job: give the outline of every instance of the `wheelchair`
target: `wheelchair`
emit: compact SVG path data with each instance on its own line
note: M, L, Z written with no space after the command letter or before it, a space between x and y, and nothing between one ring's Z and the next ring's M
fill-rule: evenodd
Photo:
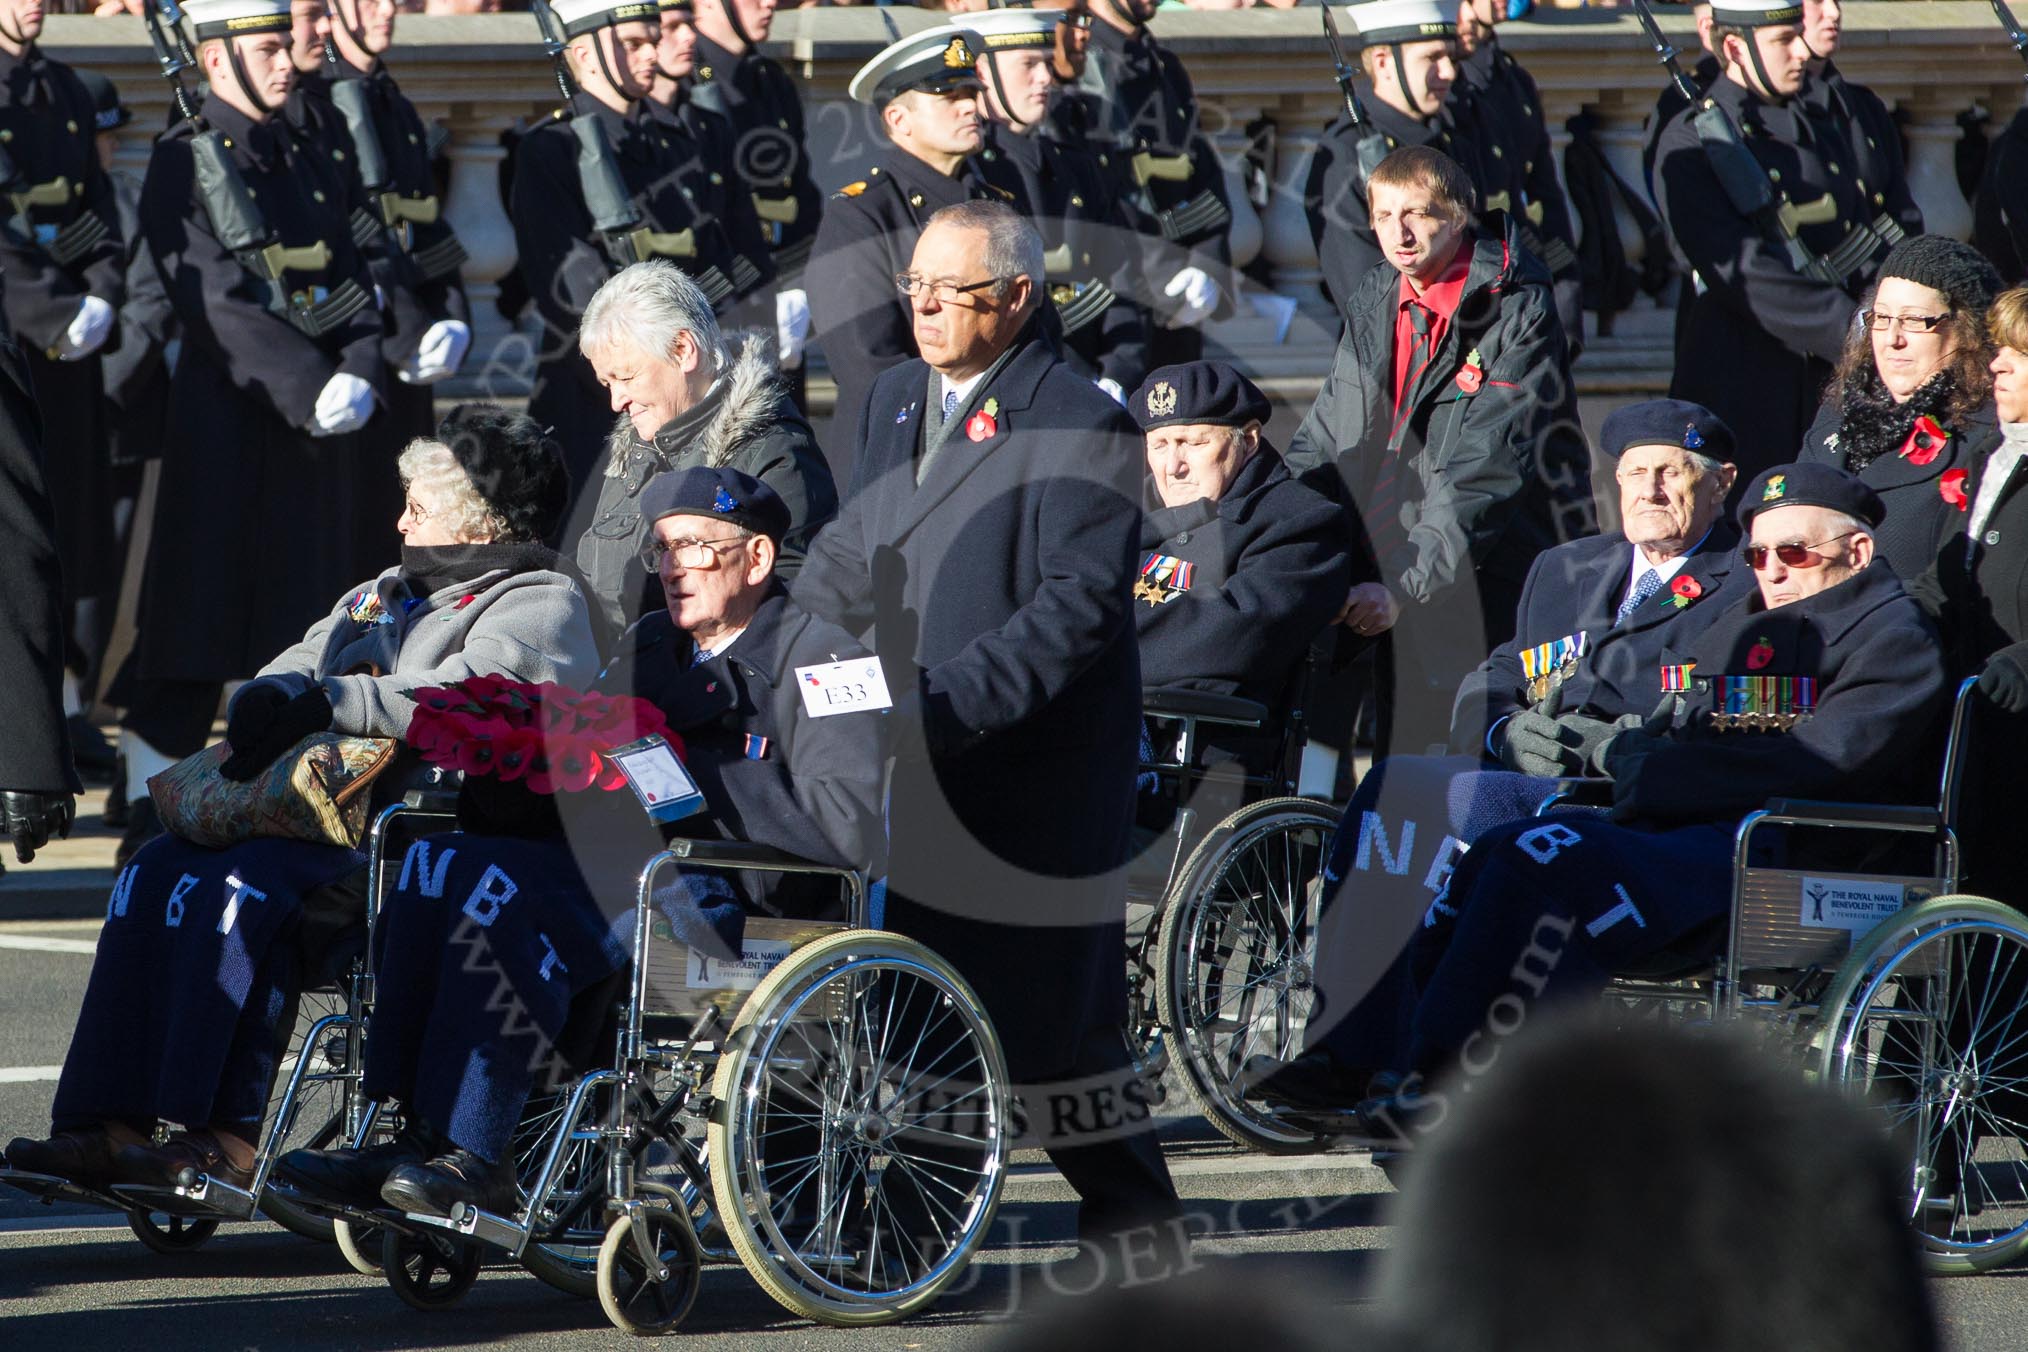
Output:
M1144 690L1144 714L1171 730L1142 770L1175 807L1173 819L1130 876L1128 919L1130 1041L1139 1051L1139 1066L1152 1082L1171 1066L1205 1119L1226 1138L1252 1149L1281 1153L1319 1149L1318 1133L1288 1122L1243 1096L1242 1068L1252 1056L1292 1057L1300 1051L1304 1024L1314 1000L1311 979L1315 900L1308 893L1340 814L1333 804L1296 795L1306 724L1304 707L1314 662L1298 663L1283 694L1279 720L1261 703L1197 691ZM1255 732L1272 741L1272 754L1260 772L1233 765L1204 766L1199 755L1206 733Z
M949 965L912 940L868 927L868 885L860 872L811 863L761 846L676 838L637 873L631 962L614 981L579 997L609 1049L532 1095L511 1147L522 1198L512 1216L460 1205L448 1216L361 1209L298 1193L289 1200L332 1221L341 1249L356 1269L381 1272L400 1299L422 1310L453 1304L471 1287L488 1253L506 1255L552 1286L599 1302L614 1326L639 1335L672 1331L692 1308L706 1262L742 1264L769 1295L794 1314L832 1325L877 1325L921 1311L966 1268L997 1212L1012 1135L1009 1082L997 1038L971 989ZM652 901L658 878L675 865L696 871L798 873L837 880L852 924L749 917L741 960L729 964L683 945ZM356 1103L348 1143L363 1146L396 1129L394 1114L379 1104ZM412 805L394 805L374 823L376 847ZM352 1027L370 1017L370 973Z
M283 1155L297 1148L326 1148L348 1139L358 1119L357 1086L360 1078L362 1010L370 997L370 976L359 956L341 954L324 980L306 981L277 1071L247 1188L189 1171L171 1188L118 1184L99 1189L52 1176L0 1168L0 1182L47 1203L72 1202L120 1212L144 1247L163 1255L187 1253L207 1242L223 1222L251 1221L259 1214L300 1237L327 1244L342 1238L330 1218L299 1206L286 1191L270 1185L271 1166ZM378 821L369 843L369 899L374 895L387 862L383 828ZM419 812L415 806L382 813L383 822L399 811Z
M1744 818L1735 832L1731 914L1710 934L1615 977L1604 996L1615 1015L1707 1022L1750 1020L1804 1072L1848 1093L1895 1143L1905 1210L1932 1274L1987 1272L2028 1254L2028 916L2001 902L1957 893L1965 765L1975 743L1976 680L1966 680L1956 694L1936 807L1775 800ZM1573 796L1561 789L1544 800L1540 812L1568 806Z

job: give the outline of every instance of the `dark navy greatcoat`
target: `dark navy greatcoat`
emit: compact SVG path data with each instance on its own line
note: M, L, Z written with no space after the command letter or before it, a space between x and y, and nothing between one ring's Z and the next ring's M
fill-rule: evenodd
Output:
M214 682L249 676L286 647L359 576L353 530L362 493L358 446L375 430L315 439L308 434L318 396L335 373L346 372L382 389L381 314L370 302L335 330L314 339L268 308L268 287L219 244L197 192L187 123L158 140L142 187L141 218L149 249L164 281L183 343L172 379L161 483L143 596L139 667L143 677ZM289 290L373 285L366 260L352 240L350 188L328 159L304 151L277 116L258 125L218 98L205 98L204 120L227 135L235 162L271 230L286 247L329 246L331 265L322 271L285 273Z
M577 167L579 142L566 117L557 116L535 127L518 143L508 209L516 237L520 273L544 323L529 411L537 421L554 428L577 490L582 491L598 462L612 424L611 403L576 346L579 323L592 296L619 267L592 223ZM715 267L734 289L713 303L720 315L766 282L772 266L754 234L750 200L729 207L737 192L718 166L731 162L730 146L698 140L688 124L656 106L623 116L587 98L577 116L599 121L643 228L668 235L693 230L693 254L668 259L694 278Z
M844 186L826 205L805 283L811 309L813 338L820 345L837 387L834 426L842 430L827 451L835 480L842 485L852 482L852 449L843 430L855 426L874 381L882 372L917 355L909 302L897 289L894 276L908 270L925 222L941 207L979 198L1006 199L978 178L975 161L968 159L950 176L889 143L883 145L865 177Z
M21 352L10 340L0 338L0 490L0 568L10 582L0 602L0 685L12 693L12 710L0 741L0 788L19 791L80 792L61 701L65 625L59 603L61 578L53 533L54 515L43 480L44 459L40 418Z
M1485 754L1488 734L1497 723L1540 700L1530 698L1521 655L1525 651L1582 635L1586 650L1565 675L1548 677L1555 696L1550 714L1582 713L1609 721L1627 714L1649 715L1660 697L1658 674L1664 645L1683 648L1756 584L1739 558L1740 531L1727 520L1714 524L1664 589L1617 626L1613 621L1632 580L1632 544L1617 534L1576 539L1539 554L1529 570L1516 612L1514 636L1497 647L1460 686L1453 716L1451 748L1465 754ZM1698 595L1680 607L1671 600L1678 578L1694 580Z
M1682 266L1695 271L1704 288L1691 301L1681 329L1670 396L1701 403L1722 417L1738 437L1739 483L1795 457L1841 349L1861 292L1876 278L1878 258L1838 284L1803 276L1752 220L1735 210L1720 186L1685 109L1661 132L1654 174L1657 201ZM1842 132L1800 99L1780 105L1763 100L1728 78L1717 78L1706 93L1727 111L1761 168L1779 174L1779 190L1808 215L1827 215L1799 226L1801 242L1821 257L1838 247L1852 227L1888 215L1910 233L1920 232L1920 218L1904 179L1878 182L1844 162L1853 156Z
M759 843L819 862L855 866L876 877L884 872L885 840L881 811L885 728L882 716L865 710L812 719L804 713L794 669L867 655L867 650L843 630L802 610L777 580L745 629L727 650L693 666L696 645L662 612L651 613L624 635L599 684L606 692L634 694L659 706L683 740L685 764L709 804L709 813L678 822L677 833ZM795 915L830 909L839 893L835 882L783 875L757 875L745 890L748 900L773 913ZM635 868L658 848L643 818L633 817L642 847L627 856Z
M1880 455L1855 473L1881 496L1887 516L1874 532L1878 552L1904 581L1920 576L1935 560L1940 537L1953 522L1962 530L1964 512L1942 494L1943 475L1957 469L1966 480L2001 441L1997 413L1990 401L1957 424L1943 428L1950 436L1935 459L1924 465L1895 453ZM1846 450L1840 444L1842 411L1827 399L1810 429L1798 460L1824 463L1850 470Z
M993 1018L1016 1082L1033 1083L1076 1067L1082 1042L1124 1019L1124 887L1139 739L1140 669L1130 609L1139 525L1140 437L1123 409L1065 364L1032 324L1000 367L976 387L920 486L915 479L932 372L921 360L903 362L878 379L858 427L857 474L837 520L816 536L794 589L804 606L876 641L901 701L890 813L892 859L887 927L925 942L967 976ZM976 440L964 428L977 411Z
M823 195L814 182L806 143L805 114L795 79L774 59L756 51L734 54L700 33L696 38L695 72L688 84L690 101L730 123L733 181L747 190L756 209L767 213L760 219L782 288L797 286L824 211Z
M1313 640L1333 622L1349 588L1353 566L1337 505L1291 476L1276 450L1264 442L1218 498L1164 508L1150 487L1140 537L1140 572L1133 609L1139 639L1143 688L1200 690L1255 700L1281 715L1292 672ZM1221 743L1235 740L1207 727L1206 735ZM1171 559L1189 564L1189 572L1162 566Z
M2028 278L2028 107L2023 107L1989 143L1982 179L1973 200L1974 222L1972 241L1994 264L2011 286Z
M997 123L986 123L984 145L974 159L981 178L1011 197L1010 204L1040 231L1049 259L1045 289L1061 309L1075 299L1057 300L1058 291L1077 292L1094 283L1105 283L1118 298L1102 312L1063 336L1062 350L1083 364L1094 378L1109 377L1131 394L1149 370L1147 313L1136 300L1147 292L1140 268L1140 237L1117 193L1117 182L1093 151L1034 133L1020 135Z

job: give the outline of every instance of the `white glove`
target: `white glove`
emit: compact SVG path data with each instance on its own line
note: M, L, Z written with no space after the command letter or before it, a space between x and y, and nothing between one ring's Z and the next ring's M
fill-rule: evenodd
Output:
M1210 316L1218 307L1219 287L1207 273L1193 266L1184 268L1172 277L1164 291L1165 298L1181 298L1179 307L1163 319L1164 326L1173 329L1194 326Z
M332 376L318 396L309 430L313 438L347 434L365 425L374 410L374 396L371 384L354 375L340 371Z
M471 341L471 332L468 325L455 319L434 322L423 335L416 356L396 374L405 383L413 385L429 385L454 375L461 365Z
M1094 383L1117 403L1124 407L1127 403L1127 398L1121 385L1111 378L1101 377Z
M784 370L798 369L802 365L810 327L811 315L806 292L800 289L780 291L776 297L776 320L780 368Z
M110 336L116 317L113 307L100 297L88 295L83 298L75 315L63 336L56 345L58 359L66 361L82 360L97 351Z

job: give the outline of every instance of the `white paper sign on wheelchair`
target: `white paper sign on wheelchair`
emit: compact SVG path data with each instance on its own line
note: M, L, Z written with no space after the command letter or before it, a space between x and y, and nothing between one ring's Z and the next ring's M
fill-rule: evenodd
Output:
M807 716L817 718L855 711L876 711L891 708L892 701L878 659L868 657L795 668L795 673Z
M1856 935L1867 931L1898 912L1904 905L1904 885L1893 882L1839 878L1806 877L1802 880L1800 924L1808 928L1831 928L1851 931Z
M651 736L613 749L606 755L624 776L650 818L658 822L671 822L699 812L706 806L703 796L667 741L659 735Z

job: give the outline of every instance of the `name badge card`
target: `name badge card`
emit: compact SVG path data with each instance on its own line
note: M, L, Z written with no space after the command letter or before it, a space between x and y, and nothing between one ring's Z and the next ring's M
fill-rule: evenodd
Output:
M672 822L704 810L706 800L664 737L654 735L607 752L608 759L620 770L650 818L658 822Z
M853 711L876 711L890 709L892 701L877 658L868 657L796 668L795 673L807 716L817 718Z

